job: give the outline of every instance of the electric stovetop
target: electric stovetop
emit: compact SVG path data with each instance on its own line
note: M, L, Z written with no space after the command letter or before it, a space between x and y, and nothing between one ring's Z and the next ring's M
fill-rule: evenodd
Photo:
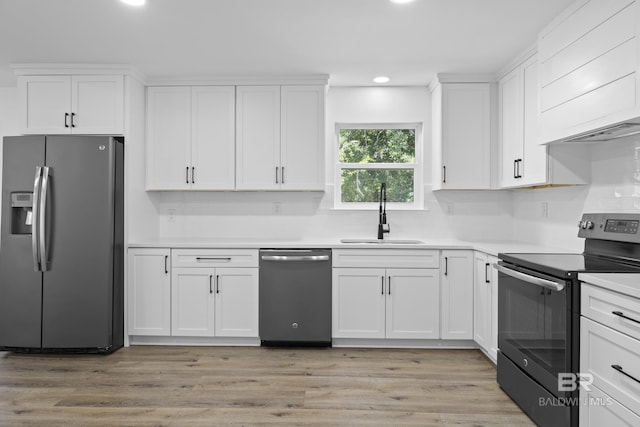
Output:
M571 279L576 277L578 273L620 273L631 272L640 273L640 266L625 263L621 260L616 260L599 256L586 254L558 253L500 253L499 258L507 263L522 267L556 277Z

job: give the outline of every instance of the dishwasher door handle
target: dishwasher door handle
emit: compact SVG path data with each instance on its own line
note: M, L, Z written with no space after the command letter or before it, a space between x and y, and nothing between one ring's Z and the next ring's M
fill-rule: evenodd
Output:
M329 255L262 255L261 258L264 261L315 261L329 261Z

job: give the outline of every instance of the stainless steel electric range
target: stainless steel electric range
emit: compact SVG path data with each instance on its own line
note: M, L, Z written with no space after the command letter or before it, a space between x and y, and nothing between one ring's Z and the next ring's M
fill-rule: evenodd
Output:
M640 214L584 214L579 224L578 236L586 239L582 254L558 253L499 253L498 274L498 351L497 381L502 388L536 424L543 427L578 426L579 390L578 382L567 385L567 379L577 378L579 371L580 284L576 278L579 273L597 273L640 272Z

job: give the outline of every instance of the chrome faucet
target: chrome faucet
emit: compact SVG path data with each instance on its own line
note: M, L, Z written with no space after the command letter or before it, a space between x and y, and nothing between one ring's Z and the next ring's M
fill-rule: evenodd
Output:
M383 181L380 188L379 207L379 215L378 234L377 238L381 240L384 238L384 233L390 233L390 227L387 223L386 210L386 203L387 199L386 190L386 185Z

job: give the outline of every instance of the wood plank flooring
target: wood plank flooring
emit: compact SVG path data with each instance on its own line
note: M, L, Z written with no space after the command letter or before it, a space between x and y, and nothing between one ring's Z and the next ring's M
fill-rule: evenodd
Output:
M496 384L494 366L475 350L349 349L336 348L158 347L137 346L122 349L111 355L31 355L0 353L0 426L319 426L530 426L534 425Z

